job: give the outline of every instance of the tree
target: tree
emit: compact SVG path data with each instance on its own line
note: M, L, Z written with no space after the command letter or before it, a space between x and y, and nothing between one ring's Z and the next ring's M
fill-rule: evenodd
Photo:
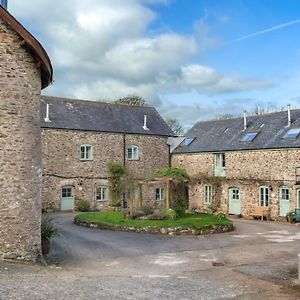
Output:
M167 118L166 121L167 124L172 130L176 135L180 136L184 134L184 131L181 125L177 119L175 118Z
M116 104L120 104L132 106L147 106L145 99L140 96L136 95L128 95L128 96L121 98L113 102Z

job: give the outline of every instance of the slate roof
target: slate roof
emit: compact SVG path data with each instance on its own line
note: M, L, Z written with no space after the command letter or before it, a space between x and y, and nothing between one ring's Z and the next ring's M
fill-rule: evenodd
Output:
M46 128L67 129L87 131L108 132L149 135L166 136L173 136L175 135L158 113L154 107L145 107L121 105L100 102L98 101L87 101L45 96L42 96L41 105L41 127ZM52 122L45 122L46 110L46 104L49 103L49 117ZM147 117L147 126L149 130L143 130L144 118L145 114Z
M186 134L186 138L195 139L188 145L184 145L184 141L179 145L174 152L175 153L219 152L225 151L246 150L270 149L287 148L300 148L300 134L295 138L282 138L288 130L294 128L300 128L300 110L291 110L291 126L288 128L288 115L287 111L247 117L247 128L244 132L244 122L242 117L233 119L199 122L190 129ZM251 133L253 132L257 132L257 136L251 141L246 142L240 141L246 133Z

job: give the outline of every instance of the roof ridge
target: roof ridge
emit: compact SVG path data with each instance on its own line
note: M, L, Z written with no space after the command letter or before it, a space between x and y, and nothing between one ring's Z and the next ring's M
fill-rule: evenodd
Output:
M97 100L77 99L65 97L55 96L41 95L42 99L46 99L47 98L51 101L59 100L65 102L69 102L67 101L74 102L83 102L91 104L106 104L114 106L127 107L134 107L141 108L152 109L156 110L155 107L151 106L146 106L132 105L122 104L111 102L108 100Z
M224 119L220 119L202 120L198 121L195 125L200 124L198 123L204 124L202 123L219 122L227 122L232 120L236 120L243 119L243 116L238 116L240 117L235 117ZM289 110L281 110L283 111L272 112L268 112L256 115L255 114L251 115L247 115L247 118L257 118L271 115L275 115L285 113ZM292 109L290 110L291 112L296 111L300 112L300 108L295 108L297 109Z

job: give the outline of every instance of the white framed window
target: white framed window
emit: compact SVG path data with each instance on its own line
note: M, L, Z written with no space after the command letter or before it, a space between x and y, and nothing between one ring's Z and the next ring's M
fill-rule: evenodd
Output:
M134 145L129 145L127 148L127 160L137 160L139 159L138 146Z
M290 199L290 192L288 187L281 187L280 190L280 199L282 200L289 201Z
M225 176L225 153L216 153L214 154L215 166L215 176Z
M92 146L88 144L84 144L80 145L80 160L92 160Z
M210 185L205 185L204 188L204 203L207 204L211 204L212 202L212 186Z
M107 201L108 199L108 186L103 185L99 185L98 187L97 185L96 192L96 200L99 201Z
M260 188L259 186L259 205L262 206L269 206L269 187L265 186L261 186Z
M156 188L156 199L157 201L161 201L164 200L164 189L160 187L161 188Z
M69 198L73 197L73 187L71 186L65 186L61 188L61 197L64 198Z

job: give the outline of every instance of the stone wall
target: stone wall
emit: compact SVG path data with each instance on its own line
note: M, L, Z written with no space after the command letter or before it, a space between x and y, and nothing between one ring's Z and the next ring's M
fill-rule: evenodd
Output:
M112 133L91 132L72 130L48 129L42 129L43 172L43 205L44 209L50 209L59 210L61 199L61 187L70 185L74 187L74 194L75 200L82 199L89 200L93 208L95 204L96 209L106 209L109 204L111 199L103 202L94 202L95 194L95 186L100 185L108 185L108 174L107 170L110 163L118 163L125 166L126 171L129 177L137 182L148 180L153 177L154 171L169 165L169 149L164 137L141 135L135 135ZM139 147L139 160L124 160L124 150L129 145L135 145ZM80 159L80 145L87 144L92 145L92 160L84 161ZM147 202L155 200L155 187L147 189L147 184L143 183L143 198Z
M172 166L177 166L185 168L194 179L190 187L189 192L190 208L196 208L202 210L206 210L208 205L204 203L204 187L206 183L212 185L213 193L212 205L217 207L224 212L228 212L229 198L229 188L235 187L240 189L241 203L241 214L245 216L251 216L254 210L254 207L259 205L259 186L266 186L270 188L269 205L271 217L278 218L280 206L279 199L279 188L286 185L290 191L290 209L292 210L297 207L297 197L296 192L300 185L296 185L296 169L300 167L300 149L282 149L280 150L267 150L237 151L225 152L225 159L226 163L225 170L225 177L214 177L214 153L184 154L174 154L172 157Z
M39 113L40 107L41 75L36 63L32 57L23 47L23 40L0 19L0 191L1 195L0 216L0 257L11 259L35 260L40 252L40 230L41 208L41 141Z

